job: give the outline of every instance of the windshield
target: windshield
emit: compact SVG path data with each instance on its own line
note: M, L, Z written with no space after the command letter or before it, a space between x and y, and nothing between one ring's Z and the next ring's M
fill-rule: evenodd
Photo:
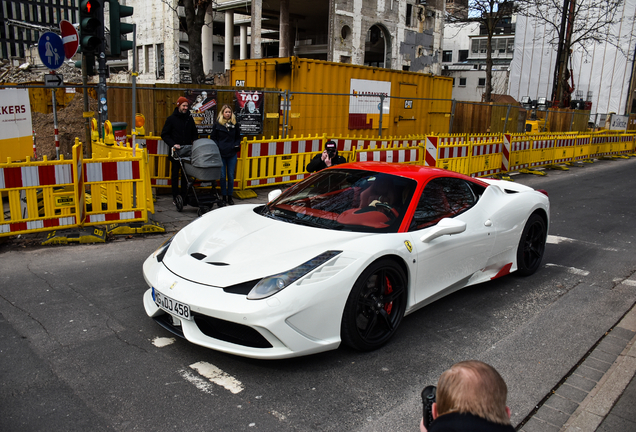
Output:
M364 232L397 232L414 193L417 184L414 180L392 175L370 171L337 169L319 171L307 179L287 189L277 199L258 209L258 212L266 216L292 223L328 229Z

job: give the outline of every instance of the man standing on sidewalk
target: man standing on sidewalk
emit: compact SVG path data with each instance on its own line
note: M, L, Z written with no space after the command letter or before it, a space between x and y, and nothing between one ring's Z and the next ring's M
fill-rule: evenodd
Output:
M193 141L198 138L198 133L196 125L189 111L189 100L183 96L178 98L176 107L171 115L167 118L161 133L161 138L170 148L169 155L169 159L171 163L171 183L173 199L173 203L176 204L177 196L180 194L183 200L183 205L187 205L187 180L184 173L180 173L180 165L172 156L173 149L178 150L184 145L192 145ZM181 179L181 186L179 189L179 179Z

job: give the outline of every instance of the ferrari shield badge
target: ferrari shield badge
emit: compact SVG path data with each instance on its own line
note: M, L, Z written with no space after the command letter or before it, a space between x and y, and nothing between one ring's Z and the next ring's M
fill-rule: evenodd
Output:
M410 241L406 240L405 242L404 240L404 243L406 247L410 254L412 251L412 245Z

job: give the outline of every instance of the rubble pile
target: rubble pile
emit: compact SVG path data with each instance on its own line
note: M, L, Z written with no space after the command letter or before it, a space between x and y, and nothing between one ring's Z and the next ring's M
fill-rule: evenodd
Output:
M63 155L66 159L71 158L71 151L77 137L80 141L84 143L84 156L90 157L90 150L86 143L85 120L83 117L84 107L83 96L81 92L78 92L66 107L57 111L58 129L58 136L60 144L60 155ZM32 121L33 129L36 135L36 143L37 159L40 161L45 154L49 160L56 158L56 154L54 118L52 113L48 114L36 112L32 112ZM97 112L97 101L89 96L89 111Z
M39 82L43 83L43 76L51 71L47 68L42 66L36 66L29 63L24 63L19 66L13 66L9 60L5 59L0 59L0 83L9 83L18 84ZM56 72L63 75L65 83L81 84L82 80L81 69L77 68L72 64L64 63Z

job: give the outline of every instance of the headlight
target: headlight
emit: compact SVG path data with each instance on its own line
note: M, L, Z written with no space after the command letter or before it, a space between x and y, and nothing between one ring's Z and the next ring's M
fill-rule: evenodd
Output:
M266 298L280 291L328 261L343 252L341 251L328 251L319 255L291 270L261 279L248 294L247 298L253 300Z
M156 258L158 262L162 262L163 259L174 237L174 235L167 240L153 253L153 257L155 257Z

